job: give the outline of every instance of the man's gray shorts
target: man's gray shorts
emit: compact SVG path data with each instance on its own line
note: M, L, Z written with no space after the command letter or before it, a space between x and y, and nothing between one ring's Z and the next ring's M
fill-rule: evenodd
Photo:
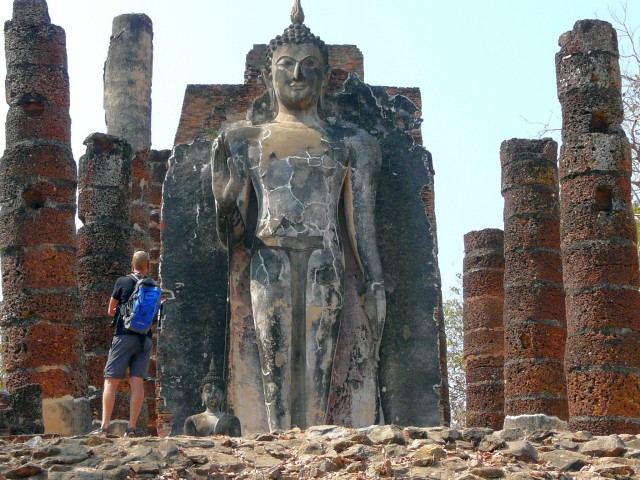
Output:
M152 348L152 341L149 337L137 335L118 335L113 337L111 347L109 351L108 358L104 371L104 378L125 379L127 367L130 371L130 376L147 379L150 359Z

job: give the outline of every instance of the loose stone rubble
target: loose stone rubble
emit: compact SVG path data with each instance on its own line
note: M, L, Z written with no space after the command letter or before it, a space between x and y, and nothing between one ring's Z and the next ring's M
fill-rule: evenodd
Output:
M201 478L218 479L283 479L316 478L361 479L393 478L404 479L448 479L471 480L498 478L523 480L532 479L640 479L640 435L594 436L587 432L549 431L539 430L528 432L518 429L496 431L486 428L453 429L445 427L423 428L388 425L353 429L335 426L316 426L304 431L297 429L233 438L218 436L202 438L182 436L165 438L149 437L131 439L127 438L75 437L70 438L16 437L0 437L0 478L69 479L117 479L140 478L181 479Z

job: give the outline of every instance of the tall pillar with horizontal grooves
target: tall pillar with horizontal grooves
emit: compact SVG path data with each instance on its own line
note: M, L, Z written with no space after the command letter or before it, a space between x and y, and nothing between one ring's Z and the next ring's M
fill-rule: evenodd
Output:
M117 278L130 272L131 250L131 230L129 220L129 208L131 196L131 149L127 142L118 138L100 133L94 133L85 138L86 152L80 159L79 165L78 214L83 224L78 233L78 251L77 270L78 284L82 301L83 335L85 345L88 382L91 392L91 406L93 417L96 421L101 418L103 378L103 372L114 331L107 309L114 283ZM113 418L125 418L128 414L128 401L120 392Z
M12 19L5 24L5 46L7 67L6 98L9 105L6 124L6 149L0 163L0 250L2 274L3 310L0 324L6 345L4 357L8 388L12 389L31 383L39 383L42 388L45 433L80 434L90 429L90 417L84 361L84 352L79 319L78 293L74 272L76 253L75 221L77 173L70 145L69 89L65 31L51 23L45 0L15 0Z
M511 417L523 415L542 414L564 420L568 417L564 367L564 353L566 337L565 309L560 248L557 154L557 143L550 138L535 140L513 139L502 142L500 153L502 172L502 193L504 200L505 305L504 310L505 352L505 415ZM518 418L509 419L511 427L517 426Z
M104 107L108 134L128 140L134 154L151 147L151 96L153 53L153 31L151 19L147 15L131 13L114 17L109 49L104 71Z
M503 328L503 313L504 294L503 283L504 267L503 244L503 231L498 229L487 229L467 233L464 237L465 254L463 270L463 297L464 355L466 366L467 394L467 426L486 427L496 430L502 429L504 417L504 391L503 368L504 361Z
M558 96L562 107L562 145L560 157L561 241L568 330L565 359L569 408L569 424L572 429L587 430L595 434L640 433L640 301L636 227L631 206L631 160L629 144L620 126L623 118L623 110L616 32L610 24L596 20L577 21L571 31L562 35L559 40L560 50L556 55L556 65Z

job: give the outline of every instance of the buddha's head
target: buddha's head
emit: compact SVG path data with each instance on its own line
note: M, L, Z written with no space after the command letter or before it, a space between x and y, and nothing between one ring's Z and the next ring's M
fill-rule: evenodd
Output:
M208 383L203 386L202 393L202 402L206 409L213 412L221 411L224 396L224 392L220 387L213 383Z
M223 403L225 392L224 384L220 378L213 369L210 369L205 377L201 380L201 391L202 405L208 410L212 412L221 411Z
M328 50L324 42L316 36L303 24L304 16L299 0L295 0L291 16L292 23L282 34L270 41L268 48L266 65L262 72L266 84L271 98L272 109L276 110L280 105L290 110L307 110L316 108L321 99L330 76L330 70L328 60Z

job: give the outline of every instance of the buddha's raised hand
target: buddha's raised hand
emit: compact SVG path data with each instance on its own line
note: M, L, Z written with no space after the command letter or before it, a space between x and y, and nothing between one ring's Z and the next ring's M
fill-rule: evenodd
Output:
M240 176L237 168L233 161L229 147L223 132L215 140L212 147L212 188L218 211L223 214L228 214L232 211L240 192L241 186Z

